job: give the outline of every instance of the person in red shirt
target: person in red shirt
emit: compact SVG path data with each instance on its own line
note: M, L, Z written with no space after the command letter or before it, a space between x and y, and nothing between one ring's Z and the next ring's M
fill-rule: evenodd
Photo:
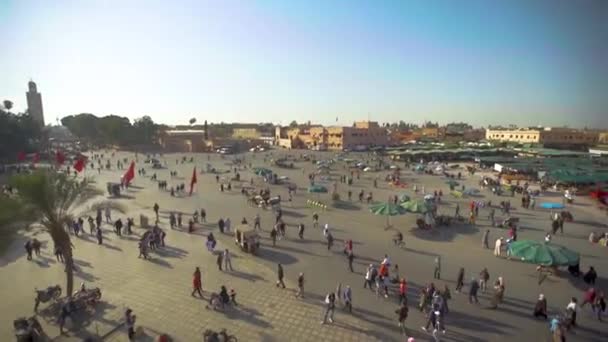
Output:
M403 277L400 281L399 288L399 300L400 304L401 304L405 303L407 306L407 284L405 279Z
M191 295L194 296L196 292L197 293L198 293L201 298L203 297L202 290L202 284L201 273L199 267L196 267L195 271L193 275L193 290Z

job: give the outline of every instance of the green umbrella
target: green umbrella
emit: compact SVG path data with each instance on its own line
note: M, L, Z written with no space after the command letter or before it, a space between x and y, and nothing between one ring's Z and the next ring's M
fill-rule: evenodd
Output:
M401 203L406 202L411 200L411 198L406 194L402 194L399 196L399 200Z
M522 261L547 266L561 266L574 265L578 264L580 258L579 253L570 250L565 247L551 243L527 240L512 242L510 246L512 256L521 258Z
M311 193L327 193L328 191L328 190L325 186L319 185L313 185L308 188L308 192Z
M376 203L370 206L370 212L376 215L386 216L387 218L386 227L390 227L390 216L404 215L407 211L402 207L389 202L385 203L383 202L381 203Z
M266 168L260 167L255 167L254 169L254 173L259 176L263 176L267 174L272 174L272 170Z
M400 204L404 209L410 212L417 213L425 213L431 210L431 206L425 202L424 201L416 200L409 200L411 201L404 202Z

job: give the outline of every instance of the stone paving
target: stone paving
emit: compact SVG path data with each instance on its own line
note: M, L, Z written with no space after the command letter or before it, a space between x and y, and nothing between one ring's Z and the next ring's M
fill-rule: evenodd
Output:
M271 248L267 233L273 218L270 212L247 206L238 189L220 194L213 175L199 175L197 189L192 197L174 198L158 190L149 178L136 176L133 188L127 193L134 199L120 199L129 208L127 216L138 219L140 213L151 214L151 208L156 201L161 205L161 226L167 233L167 247L155 252L149 261L138 259L137 237L117 237L106 224L104 246L98 246L92 237L73 238L78 268L76 285L81 281L102 288L102 302L93 316L68 327L70 333L58 340L81 340L86 336L105 336L108 341L126 341L125 329L119 327L125 307L132 308L147 333L146 341L159 333L167 333L179 341L199 341L204 330L225 328L242 341L400 341L394 312L397 308L396 298L378 298L362 288L364 267L370 263L378 263L387 252L409 281L410 316L407 321L410 332L419 342L432 339L419 328L426 318L415 309L419 287L432 279L432 261L435 255L442 255L444 278L438 285L448 284L452 289L451 313L447 316L448 333L441 339L448 341L507 341L518 338L528 341L547 340L547 323L530 318L536 295L542 291L548 298L551 312L559 312L572 294L580 298L582 285L563 276L553 277L538 286L533 266L490 256L491 252L480 248L481 229L487 229L487 222L482 221L478 227L460 227L429 234L409 229L416 215L393 218L393 224L404 232L407 248L400 250L390 244L392 232L382 229L385 220L367 213L367 206L355 203L351 207L320 212L322 223L329 222L337 241L333 251L327 251L321 232L312 228L310 216L314 210L306 207L305 202L310 196L300 189L293 202L284 202L283 209L288 228L288 238ZM0 260L0 294L3 302L2 321L11 322L14 317L32 313L34 289L57 283L64 287L64 274L52 256L49 243L44 250L42 259L32 262L25 261L22 235ZM467 280L488 266L493 280L499 273L507 279L506 304L496 311L485 310L489 297L483 294L481 307L469 306L465 296L456 294L453 289L457 268L462 265L467 268ZM600 285L605 288L606 281L602 274L608 265L604 251L585 242L590 230L605 229L601 224L590 226L599 219L587 205L571 209L580 223L568 224L566 237L555 237L583 254L582 269L592 262L600 274ZM219 217L231 217L234 226L244 216L251 222L256 212L262 214L263 245L259 256L252 256L237 250L231 237L217 233L216 223ZM203 271L203 289L218 292L222 284L236 290L238 306L220 313L205 309L206 301L191 297L191 275L197 265ZM347 314L338 306L334 324L320 325L324 294L335 289L338 282L352 285L354 298L354 315ZM202 206L207 210L209 223L197 228L196 234L168 229L167 210L180 210L189 214ZM218 239L220 248L229 248L233 254L234 272L219 272L214 257L204 248L205 234L212 230ZM580 328L568 335L568 341L600 341L600 333L606 326L593 320L590 313L584 311L579 314ZM523 227L519 237L542 239L547 224L546 213L518 211ZM186 178L170 179L167 170L156 171L159 178L174 183L188 183L193 164L171 165L178 156L170 154L167 159L172 170L176 169ZM348 272L339 241L351 237L355 242L355 273ZM407 182L427 185L428 190L446 187L439 177L409 174ZM287 175L303 188L306 183L304 175L315 167L307 163L305 171L276 169L280 175ZM305 272L307 295L304 300L294 298L293 283L299 272ZM274 287L276 262L284 264L288 289L282 290ZM100 187L125 171L87 172L95 176ZM376 198L385 198L392 194L412 191L387 187L383 183L373 192ZM360 188L371 190L371 176L364 175L352 187L355 199ZM58 327L41 309L44 327L50 336L58 336ZM302 221L307 227L305 240L295 239L295 225ZM453 212L455 200L447 197L439 211ZM216 167L228 169L227 161L213 156L210 162ZM0 337L12 335L10 324L0 325ZM206 156L198 155L196 164L199 171L207 163ZM287 198L286 188L272 185L271 190ZM504 232L497 228L490 228L492 241ZM253 165L262 165L261 155L256 155ZM346 189L341 183L338 188L344 198ZM461 200L462 213L466 211L466 200ZM244 179L249 180L251 173L243 171ZM48 239L44 233L38 235L38 239ZM134 232L138 235L144 231L137 227ZM320 195L321 200L327 201L328 195ZM148 177L155 171L148 168Z

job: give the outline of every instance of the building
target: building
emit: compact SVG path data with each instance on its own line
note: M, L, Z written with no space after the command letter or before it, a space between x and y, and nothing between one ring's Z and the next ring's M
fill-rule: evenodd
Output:
M523 128L519 129L515 128L506 129L498 128L499 129L488 128L486 131L486 139L488 140L504 142L529 143L541 143L541 135L542 129L533 129Z
M205 130L165 130L160 136L159 143L164 150L172 152L201 152L209 150L209 145L205 139Z
M562 148L579 148L591 146L597 144L599 138L598 133L594 131L573 129L569 128L553 127L547 127L543 128L521 128L517 129L513 128L505 129L500 128L498 129L490 128L486 130L486 139L491 140L505 142L512 142L526 144L540 144L545 147Z
M277 145L287 148L306 148L316 150L342 150L346 149L363 150L372 147L388 145L389 140L387 131L376 122L364 121L360 122L355 122L353 126L331 126L327 127L319 126L302 126L294 128L285 128L277 127L275 130L275 141Z
M238 139L259 139L261 136L261 132L256 128L234 128L233 130L232 137Z
M28 90L26 93L27 104L28 108L28 112L31 116L35 122L37 122L42 128L45 124L44 121L43 108L42 104L41 95L37 90L37 84L31 80L28 83Z

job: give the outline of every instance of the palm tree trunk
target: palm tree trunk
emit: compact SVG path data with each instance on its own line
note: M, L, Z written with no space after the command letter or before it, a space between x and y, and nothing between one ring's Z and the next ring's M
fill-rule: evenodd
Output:
M49 231L55 245L55 246L59 246L62 252L65 264L66 282L66 296L71 297L73 293L73 279L74 263L72 251L72 246L69 235L66 231L61 224L58 224Z
M72 251L71 244L68 240L68 246L64 253L65 264L66 280L66 296L71 297L73 293L73 287L74 277L73 273L74 269L74 261Z

